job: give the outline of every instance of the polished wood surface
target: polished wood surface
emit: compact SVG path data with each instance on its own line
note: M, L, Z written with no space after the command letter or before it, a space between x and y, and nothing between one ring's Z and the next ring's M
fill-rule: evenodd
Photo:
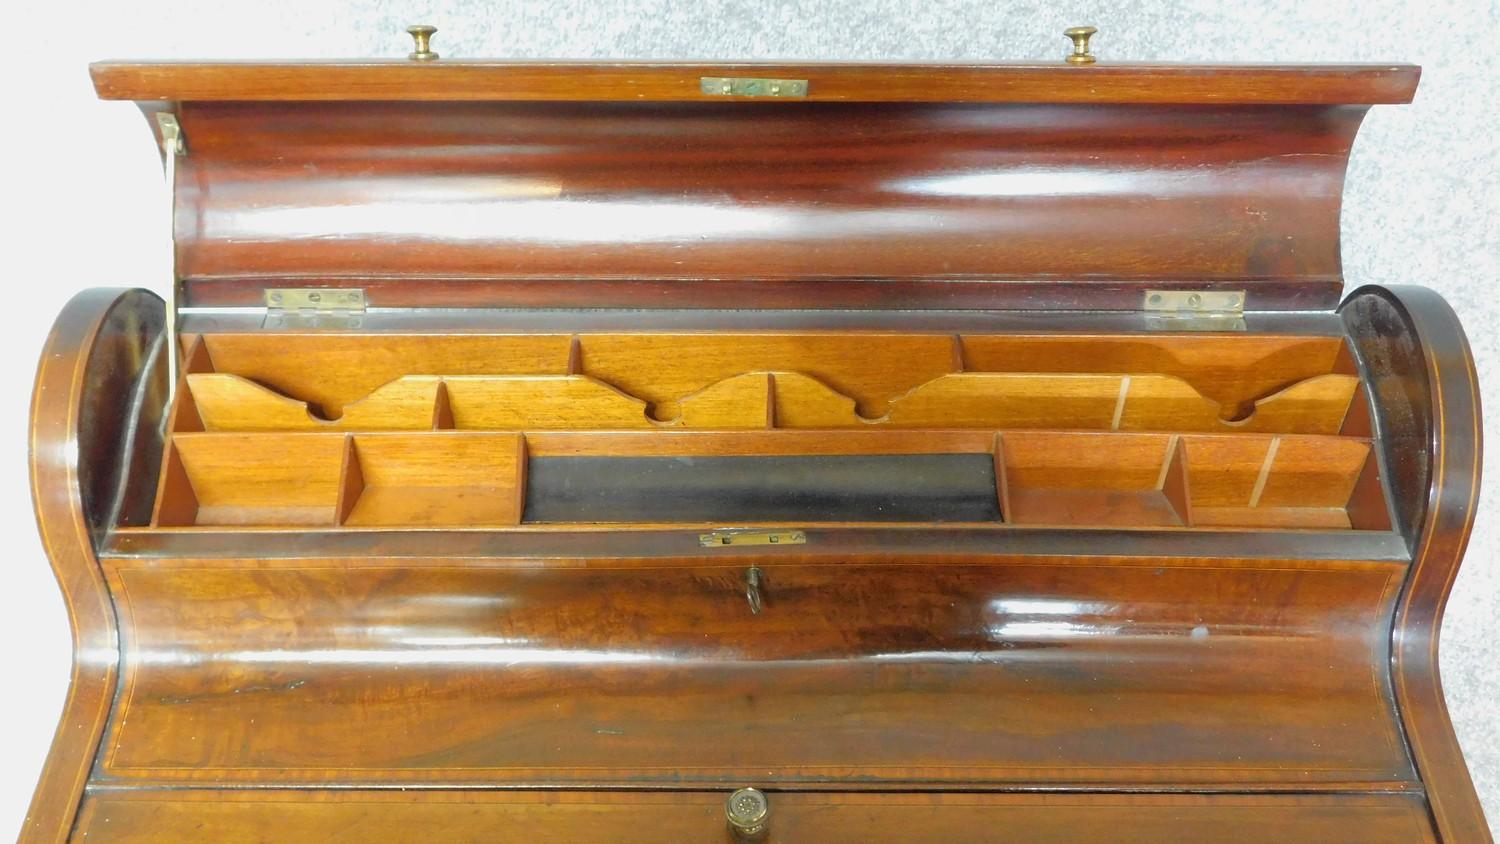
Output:
M222 434L197 432L173 435L153 526L496 527L523 523L518 502L547 505L547 488L533 493L526 478L532 459L637 458L634 467L727 458L831 458L801 461L797 473L803 488L837 482L839 458L992 455L994 478L983 480L989 499L999 499L999 511L983 518L993 526L1062 525L1081 527L1207 527L1390 530L1391 524L1379 487L1362 493L1361 481L1377 474L1369 440L1353 437L1147 434L939 429L903 431L624 432L610 431L498 433L487 432ZM523 520L536 526L623 521L587 511L563 520ZM729 480L696 474L705 495L727 494ZM646 486L617 489L616 495L659 495L681 491ZM785 518L804 526L829 521L788 508ZM759 500L783 495L773 487L759 494L752 477L740 488ZM663 519L636 520L691 525L704 519L667 513ZM809 514L822 511L816 500L809 503ZM590 484L587 471L574 484Z
M1443 704L1436 659L1438 623L1475 514L1481 427L1472 361L1453 312L1425 290L1365 288L1334 313L1342 286L1338 234L1344 165L1367 106L1410 100L1418 72L1407 65L1314 67L519 64L411 63L97 65L98 91L180 119L175 231L184 320L165 338L161 303L143 292L85 294L63 311L39 369L33 408L33 481L40 527L76 628L75 685L21 841L731 841L723 801L740 786L767 791L773 841L1490 841ZM322 316L259 310L277 287L361 287L370 311ZM807 77L804 101L708 97L698 75ZM1247 313L1188 320L1154 311L1160 291L1233 292ZM181 377L167 401L164 350L182 351Z
M1489 841L1490 832L1447 712L1439 671L1438 652L1443 610L1459 569L1477 511L1483 451L1480 395L1473 357L1458 317L1439 295L1420 287L1366 287L1353 292L1341 310L1372 379L1379 419L1389 443L1387 458L1396 509L1414 549L1413 569L1395 615L1392 633L1393 683L1403 712L1409 746L1425 780L1437 829L1443 841Z
M159 459L163 377L159 363L163 317L161 301L145 290L94 289L75 296L58 316L41 355L31 407L30 448L31 483L38 528L65 600L73 639L73 667L61 721L19 837L24 842L61 842L67 840L105 724L114 703L119 663L118 627L115 610L95 555L95 543L113 526L141 523L152 480L131 475L134 469L154 474L153 458ZM140 415L132 417L126 409L141 395Z
M738 103L184 102L175 109L192 151L177 161L177 256L188 303L203 306L263 306L266 286L362 287L370 304L383 307L840 307L1141 309L1146 288L1245 290L1250 309L1332 310L1340 293L1339 214L1345 168L1363 105L1268 106L1230 99L1219 105Z
M918 334L766 330L758 333L494 334L213 334L203 338L187 380L194 404L176 417L174 430L246 431L301 430L549 430L553 429L966 427L1340 434L1360 382L1340 337L1219 334L1080 335Z
M102 782L552 784L682 788L753 783L896 788L1108 785L1395 788L1414 784L1380 668L1386 659L1386 624L1405 568L1390 563L1265 561L1250 567L1203 559L1028 559L979 565L893 558L868 567L856 556L812 566L793 558L763 559L765 609L751 613L742 579L748 560L727 550L694 566L536 558L515 563L368 558L107 561L122 614L130 620L123 694L98 774Z
M436 840L461 844L517 840L563 844L644 844L665 841L728 842L719 795L688 793L640 795L557 793L352 793L289 791L223 793L186 790L168 793L108 793L89 799L76 841L106 840L134 844L164 840L220 844L249 844L271 840L300 840L348 844L416 844ZM822 842L829 844L900 844L937 838L957 844L1020 840L1033 844L1204 842L1239 844L1278 840L1308 844L1425 844L1436 841L1419 797L1398 795L1276 796L1126 795L1069 794L1045 795L772 793L772 822L765 843Z
M1084 68L1059 64L927 65L748 63L697 64L669 63L470 62L447 60L426 65L406 62L154 63L97 62L89 70L100 98L145 101L328 101L599 100L664 101L723 100L701 92L701 76L808 79L807 101L864 102L1216 103L1225 101L1272 104L1365 104L1410 102L1421 71L1413 65L1094 65Z

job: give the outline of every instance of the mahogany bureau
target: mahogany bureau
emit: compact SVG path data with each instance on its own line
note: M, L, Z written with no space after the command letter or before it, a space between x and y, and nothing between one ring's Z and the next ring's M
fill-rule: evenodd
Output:
M176 271L170 304L143 289L85 291L61 312L41 359L32 408L32 479L39 524L71 613L77 654L67 707L21 840L29 842L1248 842L1482 842L1491 840L1444 707L1436 660L1439 621L1476 513L1481 427L1473 361L1456 316L1423 287L1342 289L1338 218L1349 147L1368 107L1411 100L1417 67L1114 65L1094 62L1082 29L1073 55L1050 65L503 63L440 60L421 27L411 61L267 64L95 64L100 97L138 102L160 144L171 189Z

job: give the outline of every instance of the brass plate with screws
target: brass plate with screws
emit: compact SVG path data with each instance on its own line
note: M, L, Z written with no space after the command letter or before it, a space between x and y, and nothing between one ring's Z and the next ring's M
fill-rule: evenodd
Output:
M265 301L267 308L272 310L329 312L346 311L363 311L365 307L364 290L359 288L270 288L265 290Z
M714 547L760 545L794 545L807 543L804 531L790 531L722 530L698 535L701 547Z
M1145 295L1144 310L1152 312L1166 312L1205 316L1218 315L1237 317L1243 313L1246 291L1192 290L1148 290Z
M704 95L723 96L766 97L788 97L795 98L808 96L809 84L808 80L784 79L727 77L701 77L700 82L700 90Z

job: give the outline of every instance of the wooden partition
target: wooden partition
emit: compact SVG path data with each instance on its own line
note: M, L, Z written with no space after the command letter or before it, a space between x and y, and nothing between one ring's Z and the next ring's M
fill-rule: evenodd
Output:
M454 431L363 433L182 433L174 436L156 515L157 526L486 527L565 527L570 524L945 523L1002 526L1389 530L1389 523L1369 442L1356 437L927 429L839 431L591 431L510 433Z
M685 428L711 429L902 428L1056 429L1338 434L1360 384L1341 337L1204 335L982 335L766 332L749 334L664 333L564 335L205 335L186 380L192 403L176 422L178 431L413 430L445 429L510 431Z
M545 335L204 335L190 347L156 513L157 526L554 527L576 524L891 523L1077 527L1389 530L1389 515L1371 444L1367 400L1342 337L1226 334L1036 335L763 332Z

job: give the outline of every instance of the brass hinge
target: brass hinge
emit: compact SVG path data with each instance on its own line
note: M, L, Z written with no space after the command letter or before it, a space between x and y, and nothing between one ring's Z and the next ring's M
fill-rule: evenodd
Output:
M164 175L168 198L168 229L169 237L175 245L176 215L176 173L178 165L177 159L186 155L186 142L176 115L170 112L158 112L155 116L159 131L164 155ZM179 310L182 298L180 277L176 261L176 250L174 245L172 273L165 309L165 333L167 341L167 354L168 380L167 403L171 403L174 397L179 376L181 348L177 338Z
M266 312L265 326L272 328L306 328L347 329L360 327L366 308L365 291L358 288L267 288L264 294Z
M717 530L712 532L699 535L699 545L706 548L713 547L757 545L793 545L806 543L806 534L802 531L746 530Z
M1185 330L1228 331L1244 330L1245 325L1243 317L1246 291L1194 290L1147 290L1144 296L1143 309L1151 326L1169 330Z

